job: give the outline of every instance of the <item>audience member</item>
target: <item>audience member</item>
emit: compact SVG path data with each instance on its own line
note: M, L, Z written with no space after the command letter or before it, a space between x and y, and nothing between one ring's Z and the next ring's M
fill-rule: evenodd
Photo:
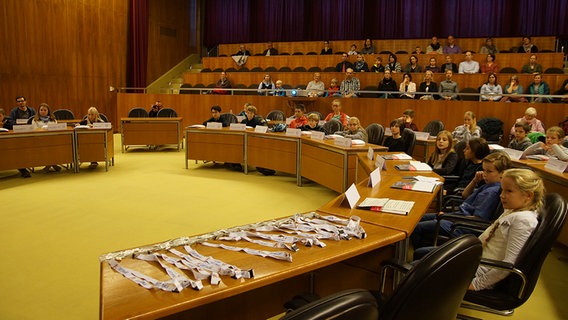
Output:
M211 92L211 94L216 94L225 95L231 93L226 89L231 88L232 88L230 80L226 77L226 72L222 71L220 75L220 79L217 82L214 89Z
M324 46L321 50L320 54L323 55L331 55L333 52L332 47L331 49L330 44L328 40L325 40L324 42Z
M419 64L418 66L418 59L416 55L411 55L409 59L409 62L405 67L404 71L410 73L418 73L422 72L422 68Z
M444 73L448 70L450 70L454 73L456 73L458 72L458 68L457 66L453 61L452 57L449 55L448 55L445 57L446 63L441 65L441 72Z
M247 102L243 105L243 109L238 115L237 113L237 117L246 117L246 113L248 106L252 105L251 103Z
M546 144L540 141L532 145L525 150L523 154L523 158L530 155L545 155L552 158L564 161L568 161L568 149L561 144L565 136L563 129L557 126L549 128L546 132Z
M426 48L426 53L431 54L441 54L443 53L443 49L441 45L438 41L437 35L432 37L432 41Z
M531 97L530 100L531 102L546 103L551 102L550 98L545 96L550 95L550 90L549 86L546 82L542 80L542 75L539 73L535 73L533 81L528 87L528 93L532 95L539 95L542 97Z
M260 83L258 87L258 94L262 96L271 95L275 94L272 90L276 89L275 88L275 84L272 82L271 77L269 74L265 74L263 79Z
M325 84L320 79L320 74L321 73L317 72L313 74L313 80L309 82L306 88L307 96L310 97L321 97L324 95L325 91Z
M539 52L538 47L533 44L532 43L532 38L527 36L522 38L522 45L518 48L517 52L520 53L535 53Z
M454 81L452 80L453 72L450 70L446 70L445 73L446 80L442 81L440 84L438 91L439 91L439 95L442 99L449 100L457 100L458 98L458 91L459 93L458 84Z
M357 46L354 44L352 44L350 50L348 51L348 55L356 55L360 53L357 50Z
M458 161L458 156L453 147L453 140L452 133L446 130L441 130L438 134L436 138L436 148L429 158L427 163L433 168L433 171L439 175L449 175L453 173L456 168Z
M339 92L340 88L338 84L338 80L336 78L332 78L330 82L330 86L327 92L327 96L330 97L332 97L340 94Z
M19 119L25 120L27 122L28 119L32 117L36 114L35 110L32 108L27 106L27 101L25 97L23 96L18 96L17 98L16 96L17 107L13 108L10 113L10 117L15 124L17 124Z
M401 91L400 98L403 99L414 99L415 94L416 90L416 84L412 81L412 77L411 73L407 72L403 74L403 80L400 85L399 88L400 93Z
M377 91L383 91L388 93L379 93L376 95L380 98L394 98L394 96L391 92L396 92L397 90L397 86L395 81L391 76L391 71L389 70L385 70L383 79L379 82L378 86Z
M481 137L481 127L477 126L475 114L471 111L466 111L464 115L464 124L456 127L453 133L453 136L458 142L463 141L467 142L472 139Z
M366 63L362 54L358 54L356 58L356 60L353 65L353 68L355 72L369 72L369 69L367 63Z
M300 128L303 131L316 131L327 133L324 127L320 125L319 124L320 118L318 114L316 113L310 113L307 117L308 123Z
M92 127L94 123L101 122L105 122L100 116L100 114L97 109L97 108L93 106L88 109L87 116L78 124L81 125L87 125L91 127ZM98 162L91 162L89 166L90 169L94 169L98 167Z
M406 144L403 137L402 138L401 131L405 128L403 123L401 119L396 119L390 122L390 127L392 135L391 136L387 136L383 144L386 148L387 147L389 152L406 152Z
M371 72L380 73L384 72L385 71L385 67L382 64L382 59L380 56L376 56L374 65L371 68Z
M413 121L414 121L415 114L414 110L410 109L406 109L403 113L402 117L398 119L402 120L403 126L403 128L408 128L414 131L419 131L418 127L417 126Z
M286 96L286 92L284 88L283 87L283 83L281 80L277 80L275 84L275 87L274 96Z
M38 111L32 118L28 119L28 124L32 124L36 129L41 129L45 127L49 122L56 123L57 123L55 116L51 113L49 105L46 103L41 103L38 107Z
M490 37L485 40L485 44L480 48L479 53L484 54L490 54L494 55L499 52L499 51L495 45L494 43L494 39Z
M392 73L401 72L402 68L401 69L401 65L398 61L397 63L397 56L394 54L390 53L388 56L388 60L389 60L385 67L385 70L387 70L391 72Z
M247 50L244 44L241 44L239 47L239 51L232 55L235 56L249 56L251 55L249 50Z
M266 120L261 116L257 114L257 108L253 105L248 105L245 112L246 116L241 122L247 126L255 128L258 125L262 126L266 126Z
M424 80L420 85L418 91L421 92L426 92L423 94L419 94L418 96L420 100L434 100L435 98L433 94L430 93L436 93L438 92L438 88L437 83L433 81L433 72L430 70L425 71Z
M480 95L481 101L500 101L502 97L502 88L497 82L497 77L495 73L490 73L488 76L488 81L482 85L480 90L481 96Z
M420 46L416 46L414 51L411 53L414 54L418 55L423 53L423 52Z
M466 51L465 56L465 61L462 61L459 65L459 73L464 74L464 73L468 74L472 74L480 72L479 71L479 64L478 62L473 60L473 55L471 51Z
M356 98L358 95L360 88L360 83L359 79L353 76L353 69L349 68L348 68L346 72L346 77L342 82L340 86L340 94L345 98Z
M221 107L217 105L213 105L210 109L212 116L211 118L203 122L203 126L204 124L206 126L208 122L215 122L222 123L222 127L229 127L230 125L230 121L228 118L222 119L221 116Z
M157 117L157 113L162 109L163 105L161 101L159 100L158 99L154 105L152 105L151 109L148 114L149 114L149 117Z
M513 96L507 96L503 97L501 101L504 102L528 102L526 101L528 100L521 95L525 92L524 91L523 87L519 84L518 77L517 75L512 75L509 82L505 87L504 94L509 94Z
M375 54L376 52L375 46L372 44L372 40L368 38L364 41L364 45L361 52L363 54Z
M14 124L12 120L9 116L6 116L5 111L3 108L0 108L0 127L4 129L11 130L13 129L13 124Z
M543 69L541 65L537 63L537 56L535 55L531 55L529 59L529 63L522 66L521 73L530 73L534 74L537 73L542 73Z
M514 138L509 142L508 147L516 150L523 151L532 145L531 140L527 136L531 128L529 124L525 122L516 122L513 127L514 131Z
M342 56L342 61L336 65L336 72L347 72L345 71L349 68L353 68L353 67L352 63L348 61L348 55L347 53L343 53Z
M279 54L277 48L276 50L273 46L273 43L269 41L267 44L267 48L263 53L264 56L274 56Z
M304 114L305 112L305 106L302 104L296 104L294 110L295 115L293 120L290 122L289 127L292 128L300 128L308 124L308 120Z
M540 120L536 118L537 114L537 110L533 107L528 107L525 111L524 116L515 120L515 123L526 123L530 126L530 130L526 133L532 132L536 132L545 133L545 130L541 120ZM515 134L515 127L514 125L511 129L510 134L513 135Z
M342 136L346 138L362 140L363 141L368 142L368 136L365 129L361 126L359 119L357 117L353 117L349 118L346 130L334 133Z
M427 71L431 71L433 73L440 73L441 71L440 67L437 66L437 60L435 57L431 57L429 60L429 64L424 68L426 72Z
M555 92L555 95L561 95L564 97L556 99L560 102L568 103L568 79L565 79L561 86L559 90Z
M447 39L447 44L443 49L443 53L446 54L457 54L462 53L462 50L459 45L455 44L455 39L451 34Z
M445 183L444 187L446 194L460 194L463 190L471 181L474 177L477 171L481 170L482 159L486 157L490 152L488 144L486 140L482 138L477 138L465 142L465 146L463 153L464 161L465 159L463 166L460 166L459 171L461 174L457 182L451 183ZM464 142L458 142L463 144Z
M499 66L495 61L495 56L493 53L489 53L486 58L486 62L482 64L480 68L482 74L483 73L498 73L499 71Z
M327 122L333 119L340 121L343 125L343 126L347 126L348 120L349 117L345 113L341 111L342 104L340 99L334 99L332 102L332 112L325 117L325 122Z

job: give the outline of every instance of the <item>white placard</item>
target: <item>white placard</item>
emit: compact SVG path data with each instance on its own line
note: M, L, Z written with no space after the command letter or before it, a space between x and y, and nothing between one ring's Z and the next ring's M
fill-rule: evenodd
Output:
M369 181L368 186L373 187L375 187L381 180L381 168L377 168L370 173L370 177Z
M299 137L301 136L301 130L296 128L286 128L286 136L290 136Z
M415 133L417 141L418 140L428 140L430 136L431 135L427 132L420 132L416 131Z
M266 133L268 129L268 126L263 126L257 125L255 128L254 132L262 133Z
M316 140L323 140L325 135L325 133L324 132L316 131L310 131L312 132L311 137L311 139Z
M13 128L14 133L27 132L35 131L34 130L34 125L32 124L25 124L23 125L14 125Z
M367 158L372 161L374 158L374 151L370 146L368 149Z
M231 123L229 128L231 129L229 130L244 131L246 130L246 125L241 123Z
M346 190L345 195L348 201L350 208L353 208L360 198L360 194L359 194L357 189L354 183Z
M28 119L16 119L16 124L20 125L24 125L28 123Z
M563 161L556 159L550 158L547 162L545 166L545 169L561 173L566 172L568 171L567 169L568 167L568 162Z
M207 122L206 127L208 129L222 129L222 123L220 122Z
M386 170L386 159L380 156L377 156L375 162L375 167L380 169L382 170Z
M338 137L336 139L335 137L334 143L335 145L345 147L351 147L351 140L350 138Z
M93 128L96 129L110 129L112 128L112 124L109 122L97 122L93 123Z
M66 130L67 128L67 124L65 123L60 123L48 122L47 127L48 130Z

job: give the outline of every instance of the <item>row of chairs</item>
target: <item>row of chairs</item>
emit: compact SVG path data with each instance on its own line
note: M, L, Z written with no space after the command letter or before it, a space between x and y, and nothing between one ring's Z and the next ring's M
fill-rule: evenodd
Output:
M145 118L149 117L149 115L148 111L143 108L139 107L133 107L135 108L130 109L128 113L128 117L131 118ZM157 117L164 118L168 118L177 117L177 113L174 109L170 108L163 108L158 111L157 116Z
M71 110L67 109L58 109L53 111L53 114L57 121L58 120L74 120L76 119L74 114ZM106 122L109 122L108 118L105 114L99 113L99 117ZM86 115L81 119L84 119L88 116Z
M280 55L318 55L318 53L311 51L306 53L297 51L291 54L287 52L284 52L278 54ZM379 52L379 54L409 54L409 52L405 50L400 50L393 52L388 50L384 50ZM518 48L519 47L514 47L509 50L500 50L500 53L516 53ZM540 53L550 53L555 52L554 50L541 50ZM341 51L337 51L332 54L339 55L341 55L348 52ZM470 51L474 54L477 52L473 50L462 50L462 52L465 52ZM263 56L265 55L261 53L257 53L253 55L256 56ZM224 54L220 54L219 57L226 57L229 55Z
M306 68L302 66L292 68L288 66L283 66L279 68L272 66L263 69L263 68L257 66L250 69L246 67L236 68L232 67L225 69L221 68L217 68L213 69L207 68L202 69L201 72L223 72L221 71L230 72L337 72L336 68L333 66L322 68L318 66L314 66L309 68ZM543 73L548 74L564 74L563 68L554 67L550 67L543 71ZM515 74L520 72L516 68L512 67L504 67L499 70L499 73Z

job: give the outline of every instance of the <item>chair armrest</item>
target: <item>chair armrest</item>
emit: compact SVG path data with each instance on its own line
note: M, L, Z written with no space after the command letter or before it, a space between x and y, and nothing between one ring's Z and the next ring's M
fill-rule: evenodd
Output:
M483 222L480 221L475 223L472 220L472 223L464 222L457 222L452 225L452 231L459 230L467 230L472 231L476 234L478 235L484 232L490 225L490 224Z
M482 258L479 265L483 265L489 267L511 272L511 273L516 275L520 277L522 282L518 294L518 298L521 299L524 294L528 280L525 274L520 270L516 268L514 264L497 260Z

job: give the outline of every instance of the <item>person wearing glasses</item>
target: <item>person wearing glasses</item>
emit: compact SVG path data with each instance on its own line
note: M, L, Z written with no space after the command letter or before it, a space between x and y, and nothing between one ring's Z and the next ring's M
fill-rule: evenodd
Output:
M18 119L24 119L26 124L28 120L36 114L35 110L32 108L27 106L27 102L25 96L17 96L16 99L17 106L10 111L10 117L15 124L19 123ZM31 177L30 171L25 168L20 168L18 170L23 178L27 178Z

